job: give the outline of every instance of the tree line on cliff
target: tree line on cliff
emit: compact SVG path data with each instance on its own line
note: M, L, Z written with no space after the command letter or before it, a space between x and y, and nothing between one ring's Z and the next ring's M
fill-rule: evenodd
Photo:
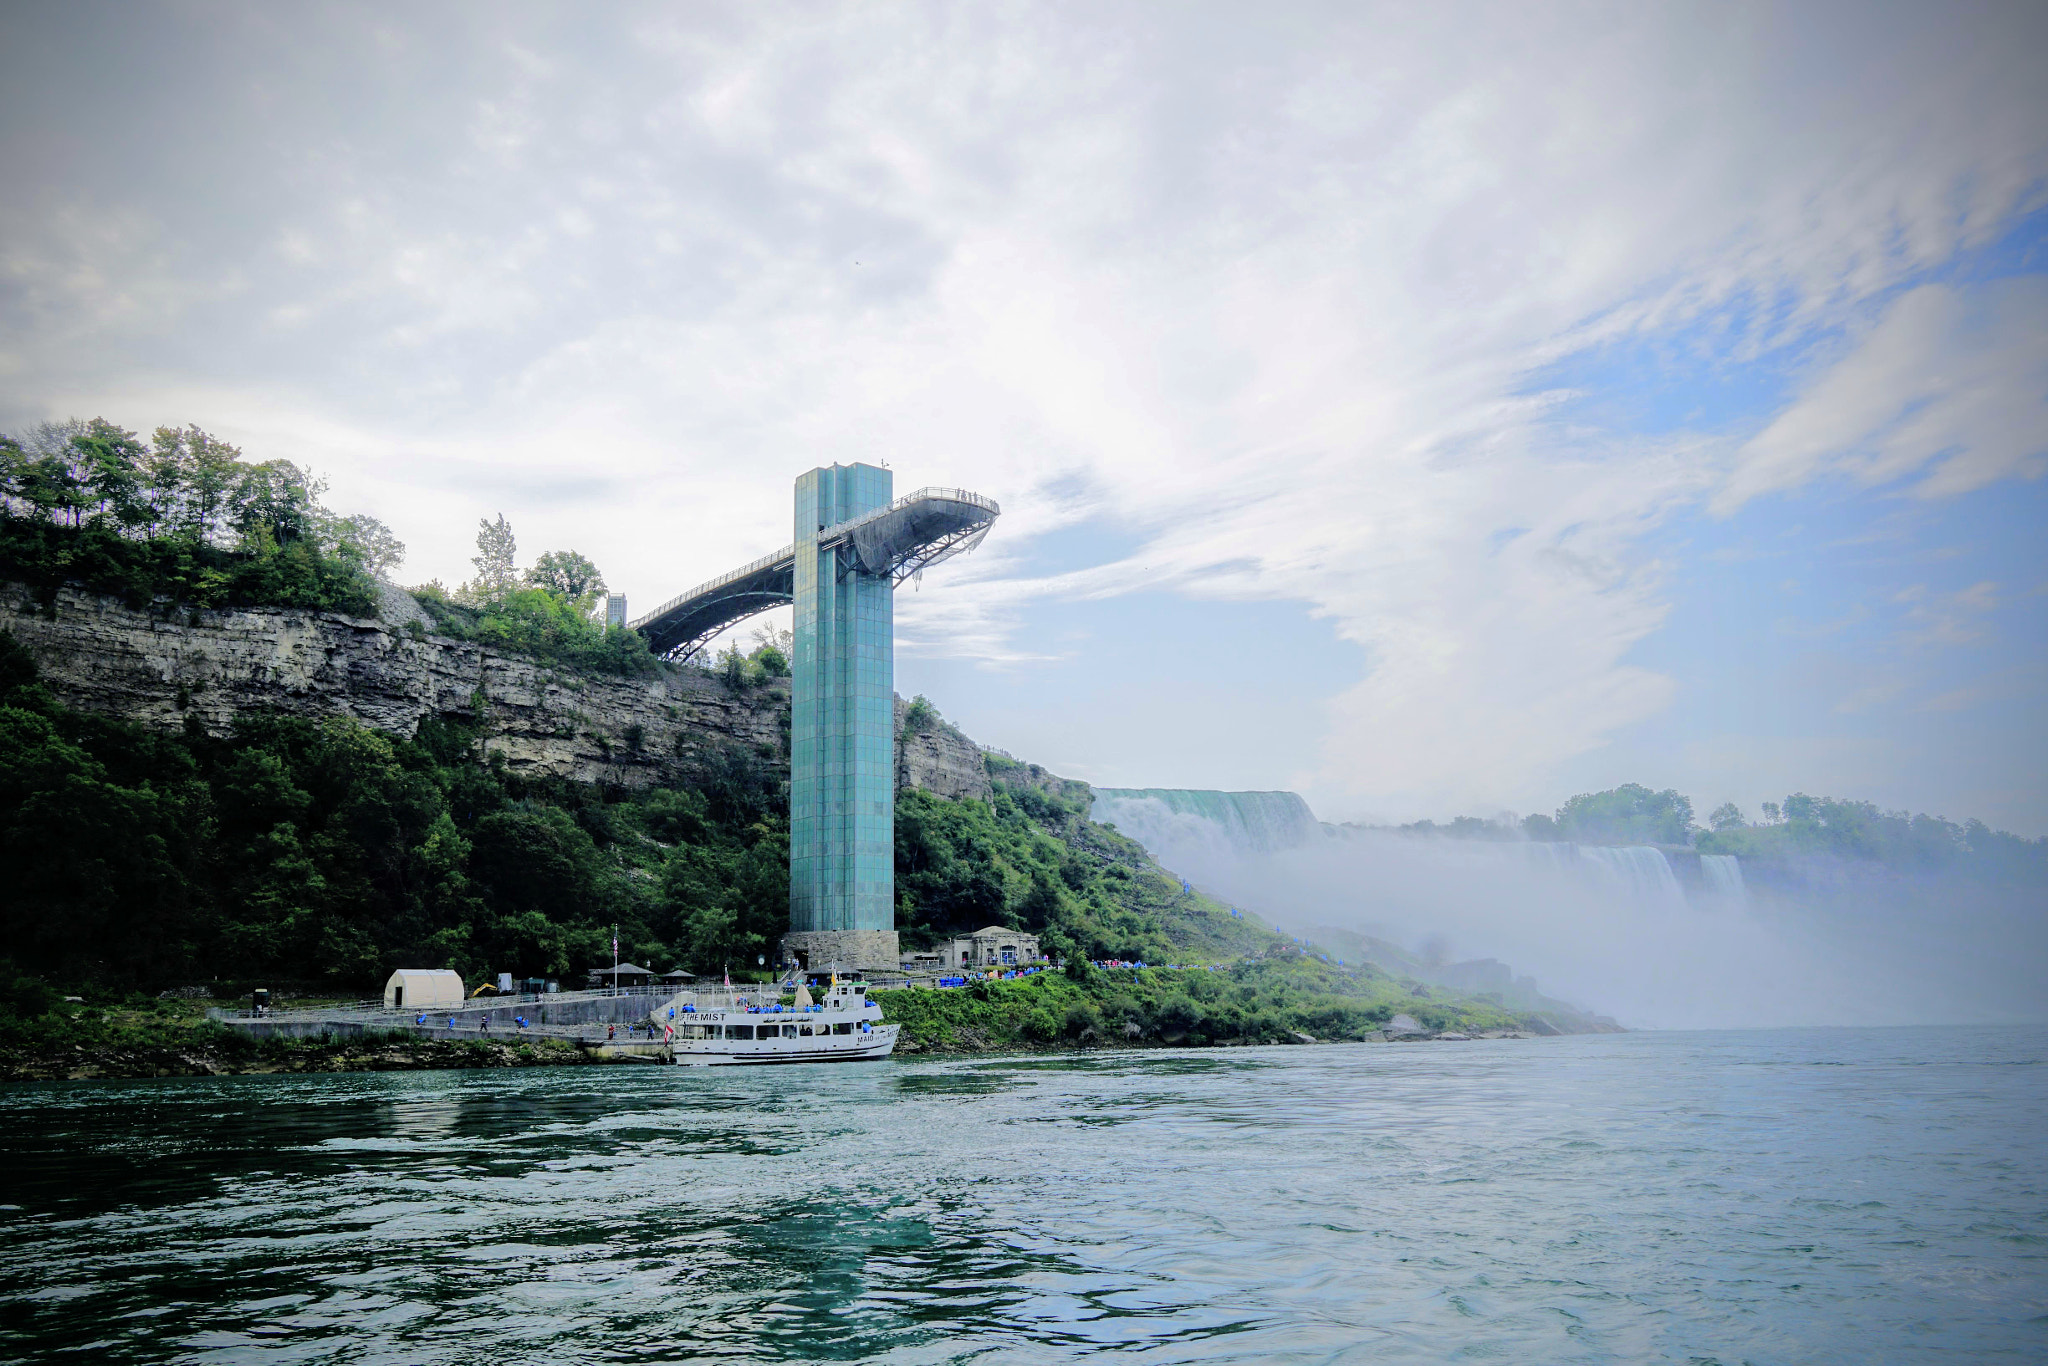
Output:
M404 549L376 518L333 516L319 501L325 485L291 461L245 462L236 448L196 428L158 428L149 442L103 419L43 424L20 435L0 435L0 573L47 593L70 582L143 606L157 600L205 607L258 604L370 614L376 606L375 575L396 564Z
M40 424L20 434L0 434L0 576L29 586L47 607L65 583L122 599L135 607L283 607L375 616L387 577L403 563L405 547L383 522L365 514L339 515L324 506L325 483L289 459L249 461L237 447L195 426L157 428L148 440L102 418ZM526 571L517 569L515 534L502 515L480 522L475 578L452 590L435 580L410 591L439 634L585 669L629 675L650 674L660 667L641 636L603 620L604 578L592 562L573 550L546 552Z

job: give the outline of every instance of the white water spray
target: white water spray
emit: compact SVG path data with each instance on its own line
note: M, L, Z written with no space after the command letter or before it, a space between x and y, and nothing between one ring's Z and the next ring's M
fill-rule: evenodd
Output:
M2038 906L2022 905L2012 894L1952 880L1915 881L1877 868L1812 862L1781 870L1761 889L1730 855L1684 855L1678 868L1662 849L1453 839L1353 828L1306 836L1287 848L1247 848L1221 822L1133 793L1098 803L1095 813L1144 843L1166 867L1298 934L1326 926L1381 938L1434 958L1495 958L1536 979L1543 992L1639 1027L1966 1023L2048 1019L2048 931Z

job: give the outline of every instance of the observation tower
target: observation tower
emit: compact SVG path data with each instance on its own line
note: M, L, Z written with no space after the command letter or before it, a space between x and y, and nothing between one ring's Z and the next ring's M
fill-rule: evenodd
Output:
M805 964L895 968L901 960L894 922L893 853L894 760L893 595L896 586L933 565L978 546L1000 513L996 502L962 489L927 487L892 501L890 471L863 463L807 471L796 480L794 541L787 547L700 585L630 623L659 655L685 661L731 625L784 603L794 603L794 657L792 664L790 926L782 942L784 959Z

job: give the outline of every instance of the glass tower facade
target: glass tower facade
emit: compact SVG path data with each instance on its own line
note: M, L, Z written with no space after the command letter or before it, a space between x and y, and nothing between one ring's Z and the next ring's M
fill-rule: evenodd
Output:
M885 469L857 464L811 470L797 479L795 499L794 634L791 752L791 932L894 931L893 802L894 793L893 588L890 578L862 573L836 551L818 549L820 530L891 502L893 476Z

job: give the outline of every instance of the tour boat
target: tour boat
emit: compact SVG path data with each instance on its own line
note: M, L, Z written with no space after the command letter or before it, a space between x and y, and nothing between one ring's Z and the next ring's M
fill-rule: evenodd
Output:
M900 1026L883 1022L880 1004L869 998L865 981L834 981L815 1003L806 987L795 988L795 1005L759 1004L742 992L680 993L666 1008L655 1013L670 1039L673 1062L679 1065L761 1064L868 1060L886 1057L892 1052Z

